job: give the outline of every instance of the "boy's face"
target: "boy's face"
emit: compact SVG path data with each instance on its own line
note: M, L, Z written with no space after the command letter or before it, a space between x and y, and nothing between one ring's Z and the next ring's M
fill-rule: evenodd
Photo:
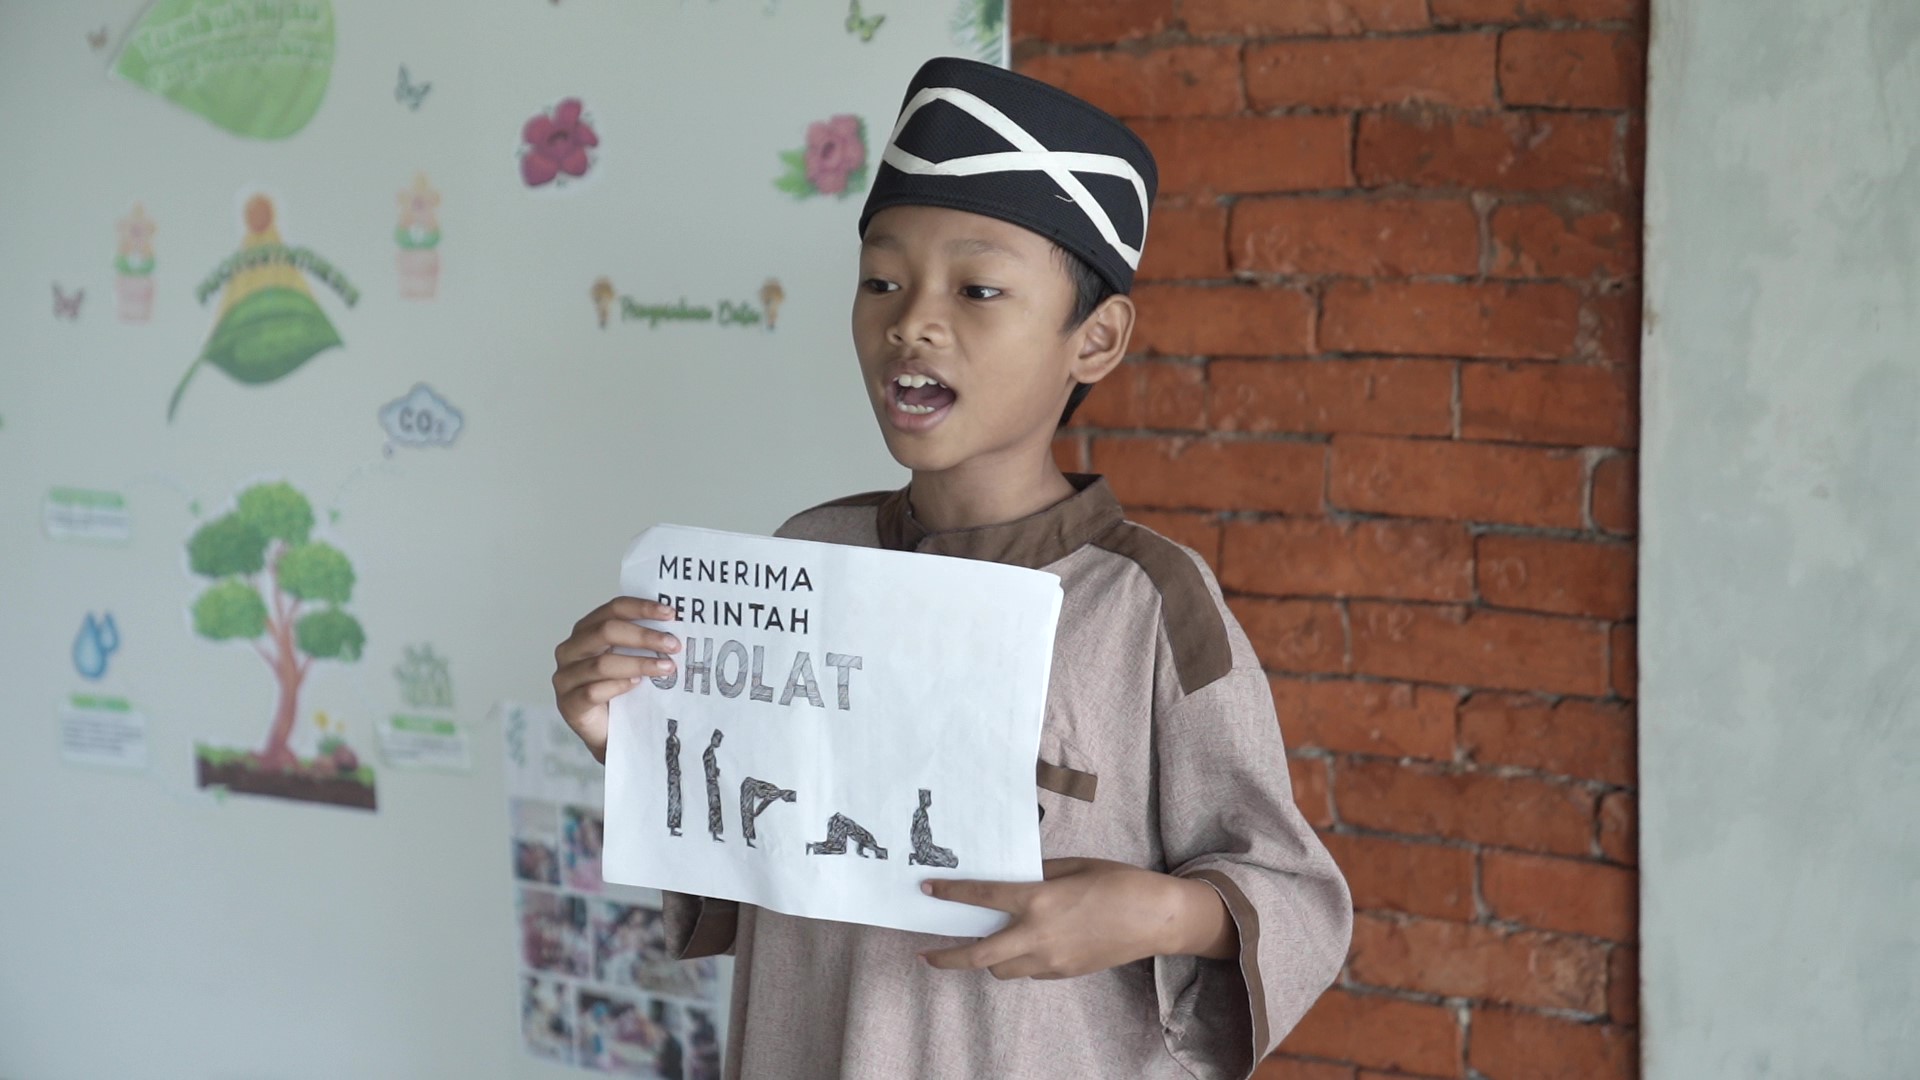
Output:
M1096 381L1122 358L1134 311L1127 297L1113 297L1071 333L1062 333L1076 296L1064 261L1042 235L997 218L941 207L903 204L875 213L863 240L851 325L863 379L889 449L896 460L914 471L940 471L984 457L1016 462L1035 452L1046 454L1073 383ZM935 378L947 387L903 388L896 377L909 370Z

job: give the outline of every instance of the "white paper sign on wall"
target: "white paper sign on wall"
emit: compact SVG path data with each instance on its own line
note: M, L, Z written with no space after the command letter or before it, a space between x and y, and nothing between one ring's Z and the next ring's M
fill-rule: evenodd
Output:
M623 559L621 592L674 605L674 620L643 623L681 638L675 675L646 680L611 702L605 813L607 880L752 903L784 913L952 935L990 934L1008 921L1002 912L927 897L918 882L936 876L1036 882L1041 877L1035 767L1062 592L1057 575L986 561L661 525L640 534Z

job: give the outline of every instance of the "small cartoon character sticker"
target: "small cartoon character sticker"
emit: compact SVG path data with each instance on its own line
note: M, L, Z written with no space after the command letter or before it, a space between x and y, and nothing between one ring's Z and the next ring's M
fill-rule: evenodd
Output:
M151 318L154 290L153 274L155 262L152 240L157 228L140 203L135 203L130 214L117 223L118 247L114 264L117 272L116 291L118 316L122 322L145 323Z
M431 299L435 297L440 269L440 258L437 247L441 237L436 211L442 199L424 172L417 172L410 187L398 192L399 222L394 235L398 245L397 262L400 297L407 299Z
M608 278L603 276L594 281L591 287L590 294L596 310L599 326L603 331L607 327L616 295L615 290Z
M778 278L768 278L761 288L759 297L766 314L766 324L769 331L774 330L779 308L784 299L784 292Z

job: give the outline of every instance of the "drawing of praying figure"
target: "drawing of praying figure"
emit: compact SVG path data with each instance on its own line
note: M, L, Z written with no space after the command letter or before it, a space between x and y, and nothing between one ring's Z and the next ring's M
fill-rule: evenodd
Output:
M712 839L717 842L723 842L721 835L724 829L719 781L720 770L717 762L716 751L722 741L723 733L717 729L712 734L709 747L703 753L703 758L707 789L709 829Z
M796 792L756 778L749 777L742 781L740 793L740 810L743 836L748 847L754 847L755 832L755 819L775 801L795 802Z
M667 773L668 802L667 807L667 825L672 836L682 836L680 829L682 821L682 796L680 755L681 745L677 733L677 720L669 718L665 754Z
M919 793L919 805L913 816L911 827L911 837L914 851L908 856L907 865L922 865L949 868L958 867L957 858L950 849L935 845L932 840L928 814L931 798L930 789L920 788Z
M847 850L847 840L855 840L857 854L865 858L869 849L875 852L880 859L887 858L886 848L878 846L870 832L843 814L835 812L829 820L827 837L822 841L806 843L807 854L844 854Z

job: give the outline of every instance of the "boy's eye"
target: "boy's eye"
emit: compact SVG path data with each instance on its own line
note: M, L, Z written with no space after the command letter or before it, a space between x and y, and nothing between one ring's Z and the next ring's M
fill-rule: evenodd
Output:
M867 287L869 292L878 292L891 291L884 287L892 285L891 283L879 278L867 278L862 283L862 287ZM876 284L883 288L873 288Z
M1002 291L994 287L974 285L965 286L963 290L984 290L997 295ZM981 300L991 299L993 297L972 297Z

